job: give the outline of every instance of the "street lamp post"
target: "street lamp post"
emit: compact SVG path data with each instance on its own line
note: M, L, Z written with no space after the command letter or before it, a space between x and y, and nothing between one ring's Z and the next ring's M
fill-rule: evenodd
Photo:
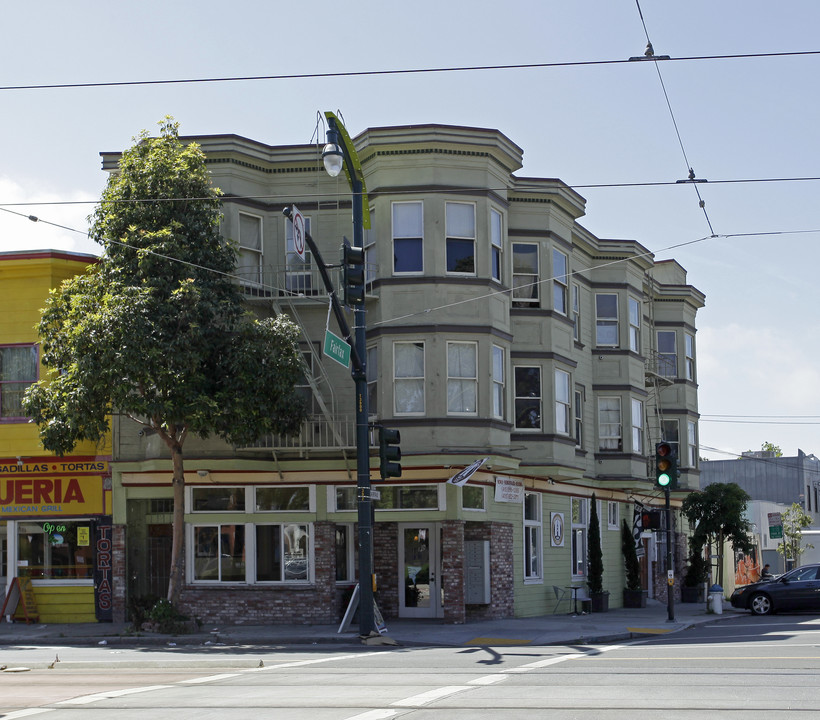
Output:
M360 635L365 637L375 632L375 621L373 585L373 532L369 448L369 415L366 370L366 314L363 303L354 307L354 328L355 348L360 359L359 365L354 365L351 373L355 383L356 423L358 532L359 542L359 582L360 592L359 619ZM335 178L344 168L352 190L353 222L353 246L364 249L363 236L366 209L363 200L366 192L361 167L354 147L343 125L332 112L325 112L328 121L327 142L323 151L323 161L328 174Z

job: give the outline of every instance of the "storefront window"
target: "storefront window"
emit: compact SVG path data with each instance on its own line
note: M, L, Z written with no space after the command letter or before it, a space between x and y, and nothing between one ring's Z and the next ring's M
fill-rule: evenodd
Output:
M221 582L245 582L245 525L227 525L204 526L194 527L194 579Z
M438 490L437 485L404 485L402 486L386 486L378 488L382 497L373 503L376 510L439 509Z
M245 511L245 489L241 487L194 487L191 492L193 512Z
M310 491L308 487L302 486L293 486L291 487L265 487L256 489L256 508L257 512L274 511L310 511Z
M262 582L284 582L307 581L309 577L309 527L305 525L289 523L288 524L256 525L256 580Z
M19 522L18 527L18 574L36 579L68 580L73 579L90 579L93 575L93 556L91 540L91 526L89 521L59 521L37 522Z

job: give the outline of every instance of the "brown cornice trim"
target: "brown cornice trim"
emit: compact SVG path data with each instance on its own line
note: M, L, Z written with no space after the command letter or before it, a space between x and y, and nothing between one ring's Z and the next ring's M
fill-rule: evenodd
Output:
M497 328L487 325L450 325L434 324L420 325L380 326L372 329L368 329L367 336L368 341L372 339L400 335L417 335L421 341L433 334L453 334L486 335L504 340L511 343L514 339L512 334L507 333Z

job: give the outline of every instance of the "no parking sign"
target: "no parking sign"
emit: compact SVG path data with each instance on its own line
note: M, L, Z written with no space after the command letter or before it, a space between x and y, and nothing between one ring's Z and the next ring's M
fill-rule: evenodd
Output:
M302 262L305 262L305 221L303 216L294 204L292 208L293 240L294 250Z

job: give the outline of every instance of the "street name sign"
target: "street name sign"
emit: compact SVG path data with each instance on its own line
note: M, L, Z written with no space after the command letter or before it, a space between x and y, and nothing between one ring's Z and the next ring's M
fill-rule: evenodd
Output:
M325 335L324 350L324 354L341 365L346 368L350 368L351 347L348 343L331 332L327 330Z

